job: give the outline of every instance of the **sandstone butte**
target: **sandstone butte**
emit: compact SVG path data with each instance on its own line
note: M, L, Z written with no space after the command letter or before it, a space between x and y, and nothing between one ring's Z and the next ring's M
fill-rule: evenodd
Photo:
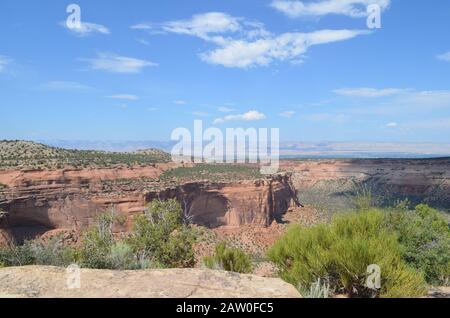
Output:
M0 269L0 298L121 298L240 298L300 298L298 291L291 285L277 278L266 278L229 272L198 269L171 269L157 270L123 271L81 269L79 288L69 288L74 286L68 285L68 276L64 268L37 266L27 266L25 267L13 267Z

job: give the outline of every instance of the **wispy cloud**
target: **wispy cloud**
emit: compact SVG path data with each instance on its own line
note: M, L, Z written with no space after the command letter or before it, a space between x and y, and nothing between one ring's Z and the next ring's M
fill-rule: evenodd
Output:
M394 128L398 127L398 123L396 122L391 122L385 125L389 128Z
M403 89L391 88L380 89L372 88L344 88L342 89L337 89L333 91L335 93L339 95L351 97L360 97L373 98L390 96L399 94L400 93L407 91L408 90Z
M185 105L188 103L186 101L182 100L176 100L175 99L174 104L179 105Z
M106 26L99 24L87 22L81 22L79 27L69 28L67 26L66 22L61 22L61 25L67 29L73 34L82 37L88 36L97 33L106 35L110 35L110 31Z
M6 66L12 62L12 61L13 60L8 57L0 55L0 74L6 67Z
M84 59L80 59L88 63L89 63L91 69L96 70L100 70L115 73L138 73L142 71L145 67L157 66L158 64L152 62L147 60L139 59L130 57L120 56L115 54L109 53L99 53L96 58Z
M131 101L139 100L139 97L135 95L127 94L117 94L115 95L107 96L107 98L122 100L126 100Z
M358 18L367 16L367 6L371 4L375 4L379 5L382 11L386 10L390 5L390 0L332 0L308 1L310 2L294 0L273 0L271 6L289 17L294 18L306 16L323 16L331 14L345 15L354 18Z
M291 118L295 115L295 111L284 111L280 113L279 116L286 118Z
M218 12L209 12L209 13L194 15L191 19L185 20L170 21L162 25L162 30L168 32L196 36L208 40L221 41L224 39L214 38L214 34L232 33L241 30L240 19L236 18L224 13Z
M223 113L227 113L235 111L235 109L227 107L220 107L219 106L218 111Z
M133 27L138 29L151 30L158 29L162 32L180 34L198 37L216 46L216 47L199 55L204 62L232 68L247 68L257 66L266 66L277 61L287 61L298 64L309 48L316 45L348 40L360 35L371 33L366 30L323 30L307 33L294 32L276 35L266 30L264 24L257 21L250 21L243 18L233 17L227 14L218 12L210 12L202 14L194 15L191 19L171 21L163 23L158 26L142 24Z
M439 55L437 55L437 57L438 59L443 61L450 62L450 51Z
M218 118L214 120L214 124L220 124L225 122L234 121L257 121L262 120L266 118L266 115L258 111L254 110L250 111L242 114L230 115L220 118Z
M78 82L70 81L52 81L41 84L38 88L42 90L55 91L73 91L88 90L93 89L89 86L85 85Z
M230 40L223 44L220 48L201 54L200 56L202 60L211 64L218 64L227 67L247 68L254 66L266 66L275 61L289 61L298 63L301 58L311 46L351 39L362 34L367 34L367 31L355 30L322 30L309 33L285 33L275 37L261 38L253 41L241 40Z

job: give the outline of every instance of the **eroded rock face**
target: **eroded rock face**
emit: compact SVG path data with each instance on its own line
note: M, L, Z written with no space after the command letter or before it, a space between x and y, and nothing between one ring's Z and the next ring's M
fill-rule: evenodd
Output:
M163 199L176 198L193 218L194 223L210 227L252 225L264 227L269 225L291 207L297 205L296 192L291 182L289 174L277 175L261 180L224 183L194 182L163 188L155 186L156 180L169 165L156 165L150 167L132 168L41 171L0 171L0 183L7 186L0 191L0 208L8 212L6 223L2 228L7 228L13 237L20 240L23 238L34 237L55 229L79 230L94 224L96 215L113 209L117 215L125 216L125 222L116 226L116 231L126 231L131 229L134 215L142 213L147 203L155 199ZM143 180L143 178L150 181L143 181L136 185L125 184L115 188L106 187L103 182L113 180Z
M292 181L300 193L313 189L331 195L339 195L352 190L357 185L365 184L380 195L387 198L408 198L414 202L425 202L443 208L450 209L450 159L419 159L415 160L399 159L355 159L351 160L319 159L281 161L282 169L293 173Z
M265 278L252 275L246 275L228 272L194 269L171 269L159 270L125 271L98 270L82 269L80 277L80 289L68 289L66 272L65 268L34 266L14 267L0 269L0 297L57 298L166 298L293 298L301 298L298 292L292 285L288 284L277 278Z
M271 176L266 179L228 183L189 183L162 191L151 192L146 195L146 202L157 198L162 199L176 198L193 217L194 223L212 228L222 226L229 226L234 227L246 225L251 225L263 227L269 226L274 220L280 218L289 208L298 206L296 191L291 182L289 174Z

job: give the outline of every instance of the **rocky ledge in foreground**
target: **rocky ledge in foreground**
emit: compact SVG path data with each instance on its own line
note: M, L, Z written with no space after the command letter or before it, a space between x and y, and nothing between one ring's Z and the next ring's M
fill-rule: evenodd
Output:
M220 298L296 298L301 297L294 287L276 278L267 278L251 275L246 275L228 272L197 269L174 269L127 271L96 270L86 269L81 269L81 289L69 289L67 283L68 277L64 268L41 266L27 266L25 267L13 267L0 269L0 297L57 298L117 298L121 297L146 298L201 298L205 297Z

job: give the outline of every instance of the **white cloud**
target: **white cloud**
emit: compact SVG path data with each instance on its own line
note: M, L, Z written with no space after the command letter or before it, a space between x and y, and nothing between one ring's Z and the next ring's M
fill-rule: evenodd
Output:
M336 14L348 16L353 18L366 17L367 15L367 6L371 4L375 4L379 5L382 11L386 10L390 5L390 0L332 0L312 1L308 2L295 0L274 0L271 4L272 7L288 16L288 17L295 18L305 16L322 16L332 14Z
M295 111L284 111L280 113L279 116L286 118L291 118L295 115Z
M68 28L66 22L62 22L62 25L74 34L82 37L90 35L94 33L98 33L106 35L110 34L110 30L105 26L104 25L86 22L81 22L79 27L72 28Z
M209 63L222 65L226 67L231 67L246 68L254 66L265 66L277 60L282 61L286 60L297 61L311 46L339 41L347 40L362 34L367 34L367 31L357 30L322 30L309 33L285 33L275 37L262 38L254 41L240 40L230 40L223 44L220 48L201 54L202 60Z
M380 89L370 88L369 88L347 88L343 89L337 89L333 91L335 93L339 95L351 97L362 97L373 98L390 96L399 94L408 90L403 89L391 88Z
M39 88L43 90L56 91L72 91L87 90L92 89L92 88L86 85L82 84L78 82L66 81L51 81L40 85Z
M161 29L167 32L196 36L208 40L221 40L218 38L215 39L212 35L216 34L231 33L241 30L241 26L238 19L227 14L219 12L209 12L209 13L194 15L190 20L185 20L171 21L164 24Z
M152 25L144 23L140 23L138 24L133 25L129 28L133 29L140 30L150 30L154 27Z
M188 103L186 101L182 100L176 100L175 99L174 104L179 105L185 105Z
M450 51L445 53L444 53L437 56L438 59L443 61L450 62Z
M165 22L156 27L149 24L142 24L134 26L134 28L149 30L158 30L165 33L183 34L200 38L215 45L216 47L199 55L202 60L208 63L221 65L227 67L246 68L254 66L265 66L276 61L287 61L298 64L303 61L302 57L307 51L309 47L316 45L351 39L359 35L371 33L366 30L324 30L307 33L294 32L275 35L265 29L265 25L257 21L250 21L243 18L236 18L224 13L216 12L203 13L205 14L194 15L191 19Z
M394 122L392 122L385 125L389 128L394 128L398 126L398 123Z
M218 111L223 113L227 113L235 111L236 110L231 108L225 107L220 107L219 106Z
M214 120L214 124L219 124L230 121L255 121L262 120L266 118L265 114L255 110L253 110L242 114L230 115L220 118L218 118Z
M116 73L137 73L141 72L143 68L151 66L155 66L159 65L150 61L128 57L118 55L109 53L99 53L96 58L86 59L82 59L90 64L91 69L95 70L99 70Z
M12 61L11 59L5 56L1 56L0 54L0 73L5 69L7 65L11 63Z
M139 100L139 97L135 95L127 94L119 94L115 95L107 96L107 98L117 99L122 100L127 100L132 101Z

